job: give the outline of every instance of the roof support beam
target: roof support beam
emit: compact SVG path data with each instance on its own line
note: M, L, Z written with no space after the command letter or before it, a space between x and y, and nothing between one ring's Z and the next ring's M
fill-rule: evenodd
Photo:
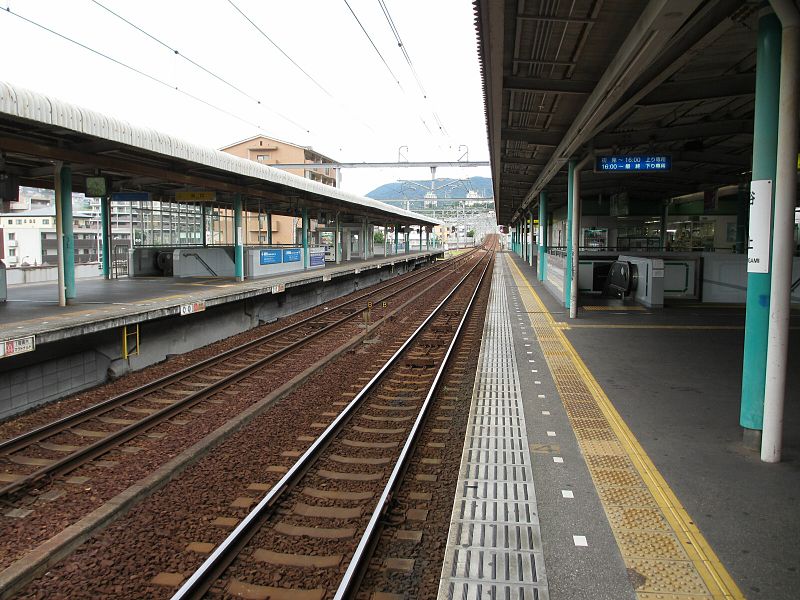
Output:
M502 138L506 140L519 141L524 141L531 145L541 146L556 147L563 138L564 133L559 131L547 131L535 129L526 129L502 128Z
M589 81L567 80L561 80L541 78L532 78L516 76L504 77L503 84L503 88L507 90L541 93L577 94L584 95L589 94L594 88L597 82Z
M562 168L564 161L574 155L591 136L597 127L629 90L637 79L669 44L675 34L701 5L701 0L649 0L638 19L581 109L545 167L530 190L519 210L523 210L536 199L549 180Z
M749 95L755 95L755 73L748 73L714 78L709 78L685 81L665 83L636 103L641 106L651 106L692 101L710 100Z
M615 146L636 146L643 145L653 142L669 142L709 138L719 136L746 135L753 135L753 120L728 120L693 124L670 127L650 129L628 132L602 134L594 137L595 148L605 148Z

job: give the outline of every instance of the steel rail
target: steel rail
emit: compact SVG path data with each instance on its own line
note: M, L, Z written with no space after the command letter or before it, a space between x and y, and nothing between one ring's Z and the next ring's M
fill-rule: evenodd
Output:
M190 408L221 389L234 384L248 376L252 372L294 350L307 344L327 332L350 320L363 311L357 311L348 314L246 366L197 391L177 400L173 403L141 419L114 432L55 461L0 488L0 498L4 498L27 488L40 481L68 473L81 465L102 455L164 421ZM430 278L438 271L428 274L389 294L378 298L378 302L391 297ZM390 286L385 286L378 291L383 291ZM358 299L374 294L368 293Z
M401 480L417 441L434 395L438 392L439 385L444 372L450 362L451 356L474 304L486 273L493 259L487 262L451 341L448 347L415 421L380 497L334 597L334 600L344 600L360 580L364 565L370 558L370 551L377 539L376 534L379 529L379 520L388 506L391 497Z
M324 314L318 313L295 323L283 327L277 330L189 366L148 383L93 405L52 422L4 441L0 442L0 456L11 454L75 425L101 415L122 405L126 404L202 370L249 350L255 346L266 343L277 337L291 332L320 318ZM426 274L415 280L414 284L425 280L450 264L435 266L395 278L385 285L369 291L332 308L330 314L366 298L414 278L424 272ZM466 254L452 259L458 261L469 256ZM411 286L407 286L398 291L406 289Z
M190 598L201 598L228 567L256 532L262 519L266 517L270 508L282 495L286 490L290 489L315 460L320 452L347 421L365 397L397 362L401 356L440 312L482 262L478 261L461 279L428 316L394 353L327 427L239 524L214 550L211 554L174 594L171 600L184 600Z

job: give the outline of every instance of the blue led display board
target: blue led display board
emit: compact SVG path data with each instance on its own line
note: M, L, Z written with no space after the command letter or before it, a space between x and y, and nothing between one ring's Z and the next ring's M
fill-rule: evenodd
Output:
M626 173L639 172L662 172L671 170L671 156L662 154L654 154L650 155L624 155L602 156L596 157L595 172L622 172Z

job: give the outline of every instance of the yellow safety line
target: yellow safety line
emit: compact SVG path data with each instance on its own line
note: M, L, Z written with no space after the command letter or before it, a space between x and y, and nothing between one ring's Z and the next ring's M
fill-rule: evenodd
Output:
M624 324L579 324L569 323L566 329L584 328L601 329L645 329L668 330L743 330L745 326L733 325L646 325Z
M707 583L714 598L737 600L745 600L744 596L691 518L622 418L563 332L561 328L554 328L554 332L564 349L570 357L584 383L597 401L600 408L608 420L614 432L623 443L623 447L631 461L658 505L698 571L699 576ZM546 310L544 303L513 261L509 261L519 277L536 302ZM551 324L553 319L549 317Z

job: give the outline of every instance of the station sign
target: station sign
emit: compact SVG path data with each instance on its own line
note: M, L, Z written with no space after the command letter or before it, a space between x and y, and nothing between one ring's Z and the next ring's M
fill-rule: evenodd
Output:
M284 263L293 262L299 262L302 257L302 250L299 248L290 248L288 249L283 249L282 259Z
M183 316L199 312L205 311L206 307L205 301L201 300L193 303L181 305L181 316Z
M659 154L647 154L645 155L622 155L600 156L596 157L595 172L618 172L623 173L646 172L665 172L671 170L672 159L671 155Z
M751 181L750 190L750 211L748 257L748 265L747 272L752 273L770 273L771 224L772 216L772 180L757 180Z
M177 191L175 194L175 200L178 202L213 202L216 198L216 193L209 191Z
M280 293L285 291L285 285L284 283L280 283L272 286L271 290L272 294L275 294Z
M260 249L260 265L279 264L282 262L282 253L280 249Z
M9 340L7 340L0 342L0 358L5 358L24 353L35 351L35 336L26 336L26 337Z
M325 248L310 248L309 251L309 266L314 267L320 266L324 266L325 262Z
M147 192L116 192L111 195L112 201L123 202L147 202L151 200L151 195Z

